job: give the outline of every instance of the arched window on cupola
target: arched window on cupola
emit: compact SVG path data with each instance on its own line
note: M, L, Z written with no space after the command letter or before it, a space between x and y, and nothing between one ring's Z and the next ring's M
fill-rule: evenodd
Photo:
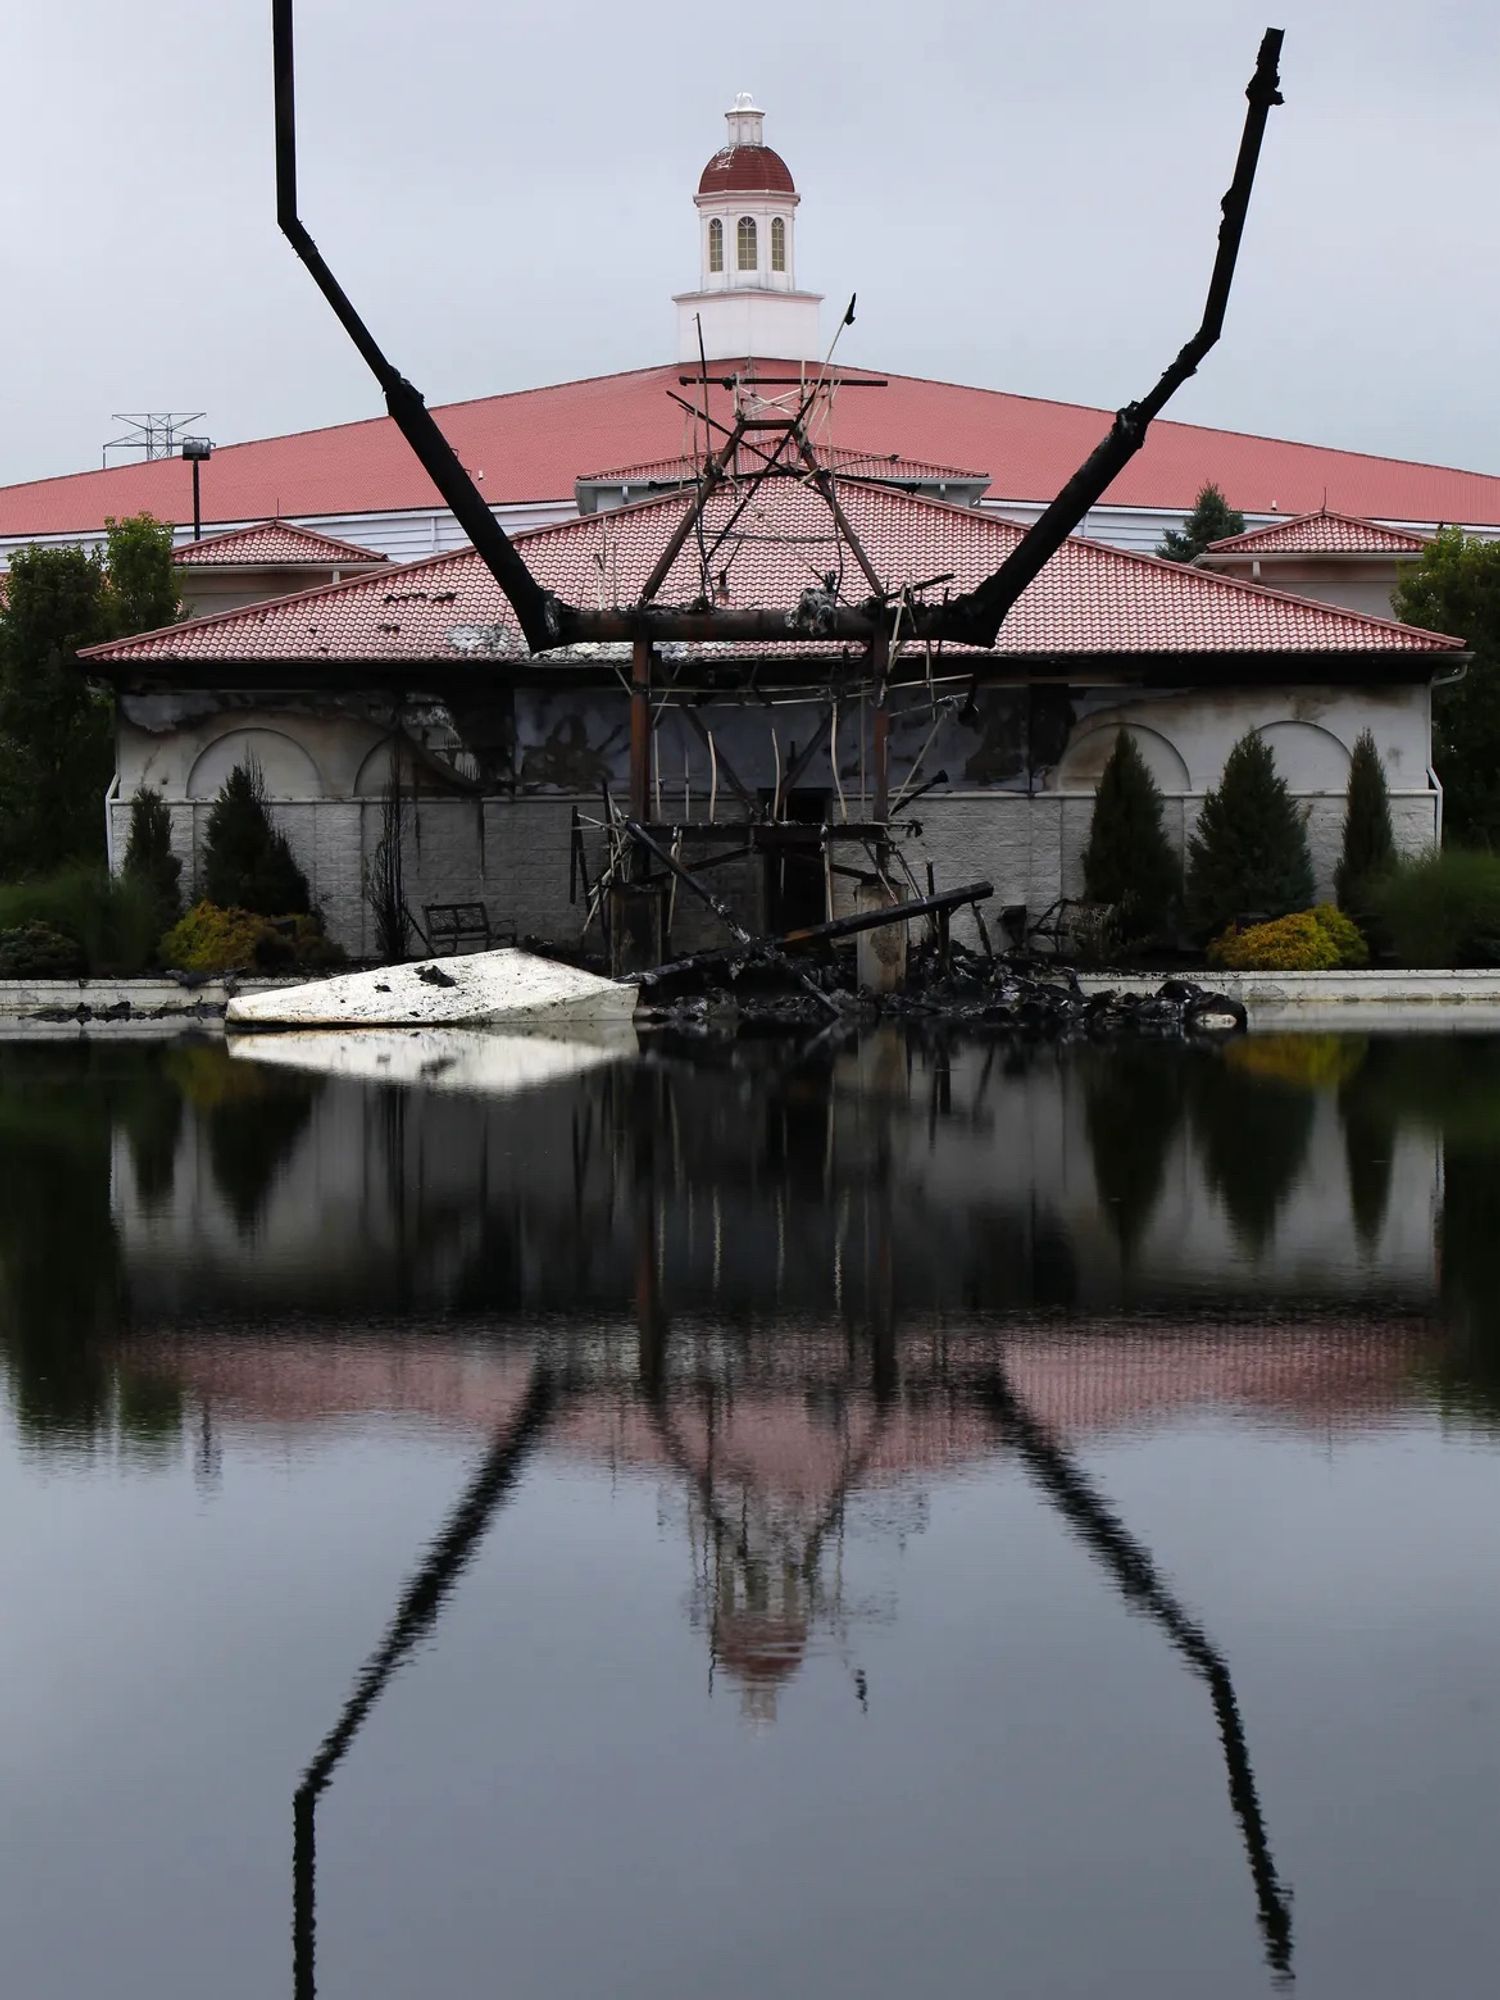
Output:
M737 224L737 266L740 271L755 271L758 266L757 241L757 224L753 217L741 216Z
M714 218L709 221L708 234L708 267L711 272L722 272L724 268L724 234L722 221L718 218Z
M771 223L771 267L773 271L782 272L786 271L786 223L782 217L774 217Z

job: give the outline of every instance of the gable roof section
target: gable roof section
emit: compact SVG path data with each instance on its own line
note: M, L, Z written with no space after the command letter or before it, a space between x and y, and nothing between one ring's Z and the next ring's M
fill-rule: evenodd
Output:
M882 481L935 484L944 481L988 485L989 474L907 457L901 453L867 451L823 444L814 450L820 464L838 477ZM696 480L703 471L703 459L681 455L580 474L579 483L623 484L684 483ZM780 464L789 476L807 477L805 462L784 452ZM747 449L740 463L747 474L757 471L762 461ZM761 442L761 451L767 455L775 446Z
M1500 477L1182 424L1161 419L1105 497L1109 504L1187 512L1204 480L1215 480L1233 507L1250 514L1311 513L1323 500L1359 518L1500 525ZM432 412L466 467L484 474L482 489L492 506L572 497L574 480L586 467L634 464L682 454L688 440L683 413L667 399L685 369L678 363L438 407ZM916 460L991 467L991 497L1014 501L1049 501L1108 430L1111 412L913 377L888 376L886 388L839 396L835 420L840 448L886 455L895 444ZM441 500L390 419L381 418L217 448L202 482L204 505L218 522L291 515L305 517L441 507ZM0 489L0 537L102 532L105 517L147 511L168 522L192 519L190 467L176 459L111 467ZM762 359L753 365L762 373L798 374L804 363ZM721 419L731 414L729 393L712 384L710 409Z
M1014 606L1002 629L996 656L1077 654L1084 657L1171 653L1383 655L1447 653L1462 641L1077 538L1066 543ZM305 661L457 663L472 657L523 662L531 658L499 587L471 548L354 580L192 621L92 649L89 657L112 664ZM794 606L805 589L839 567L841 546L817 491L787 480L766 483L750 498L720 490L704 510L707 545L742 511L709 567L729 606ZM951 572L954 592L976 585L1016 545L1022 531L993 515L851 481L842 491L842 504L878 575L889 586ZM676 494L518 536L527 564L543 585L579 606L632 603L690 498ZM702 576L696 538L689 538L658 594L657 603L685 605L701 596ZM864 580L846 558L847 594L863 597ZM797 640L799 653L824 650Z
M1324 509L1320 511L1219 540L1208 547L1204 554L1353 554L1378 553L1419 554L1429 546L1430 537Z
M367 548L274 519L184 544L173 552L173 562L186 567L251 566L281 567L314 566L322 568L344 564L386 564L389 558Z

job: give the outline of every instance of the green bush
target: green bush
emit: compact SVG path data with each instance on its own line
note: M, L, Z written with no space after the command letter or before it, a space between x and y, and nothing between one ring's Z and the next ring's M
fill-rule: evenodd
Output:
M271 919L244 909L224 908L203 900L191 910L161 939L160 962L173 969L202 974L252 970L267 973L329 969L347 962L341 948L325 936L316 917L305 915Z
M139 880L112 876L103 868L84 863L29 882L0 886L0 933L40 923L71 940L81 952L84 971L91 975L134 976L146 970L152 962L159 934L156 901L151 889Z
M309 887L284 835L272 825L260 769L252 760L231 770L210 811L203 849L204 884L207 901L222 909L239 909L271 918L311 913Z
M1353 920L1329 903L1246 928L1232 926L1210 945L1207 955L1211 966L1234 970L1306 971L1362 968L1368 964L1368 950L1362 933Z
M1370 921L1370 898L1373 884L1392 870L1396 859L1385 772L1371 731L1362 731L1353 752L1343 828L1341 853L1335 876L1337 904L1365 928Z
M1378 936L1399 964L1412 967L1474 968L1500 965L1500 856L1482 851L1448 848L1402 863L1371 889L1371 905Z
M1269 919L1308 909L1313 902L1314 886L1303 815L1276 769L1273 751L1253 730L1237 741L1227 758L1219 787L1206 793L1196 830L1189 840L1186 896L1190 924L1198 937L1207 939L1243 918Z
M1141 942L1163 932L1181 893L1181 866L1164 830L1162 797L1128 729L1121 728L1102 774L1093 808L1089 840L1082 859L1087 900L1114 908L1120 942Z
M29 922L15 928L0 931L0 979L67 979L81 977L85 970L84 954L76 941L43 922Z

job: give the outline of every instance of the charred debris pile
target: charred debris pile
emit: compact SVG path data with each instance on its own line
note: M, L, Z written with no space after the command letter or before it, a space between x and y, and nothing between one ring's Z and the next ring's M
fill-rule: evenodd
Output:
M896 1019L1047 1038L1103 1037L1124 1033L1169 1036L1239 1033L1247 1026L1242 1004L1173 977L1146 993L1113 989L1085 992L1074 968L1030 955L994 953L979 905L994 893L989 881L867 910L778 936L753 937L719 898L643 827L628 821L627 831L713 911L735 942L630 975L642 992L638 1020L710 1034ZM963 907L972 907L983 950L976 952L951 936L951 916ZM875 947L865 968L851 941L863 937ZM908 950L908 925L924 923L925 935ZM801 956L806 950L820 954L811 964Z

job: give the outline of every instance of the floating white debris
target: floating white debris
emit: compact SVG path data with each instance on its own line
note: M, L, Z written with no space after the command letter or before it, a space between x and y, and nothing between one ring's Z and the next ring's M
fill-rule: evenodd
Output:
M238 1030L499 1025L524 1031L530 1028L565 1029L565 1025L630 1021L637 1001L636 989L520 950L509 948L333 977L295 987L238 996L227 1006L226 1025Z
M340 1030L316 1029L236 1038L229 1046L236 1060L361 1081L390 1083L436 1091L500 1097L562 1081L635 1054L638 1044L630 1025L617 1024L562 1036L540 1033L510 1033L474 1028L387 1028Z

